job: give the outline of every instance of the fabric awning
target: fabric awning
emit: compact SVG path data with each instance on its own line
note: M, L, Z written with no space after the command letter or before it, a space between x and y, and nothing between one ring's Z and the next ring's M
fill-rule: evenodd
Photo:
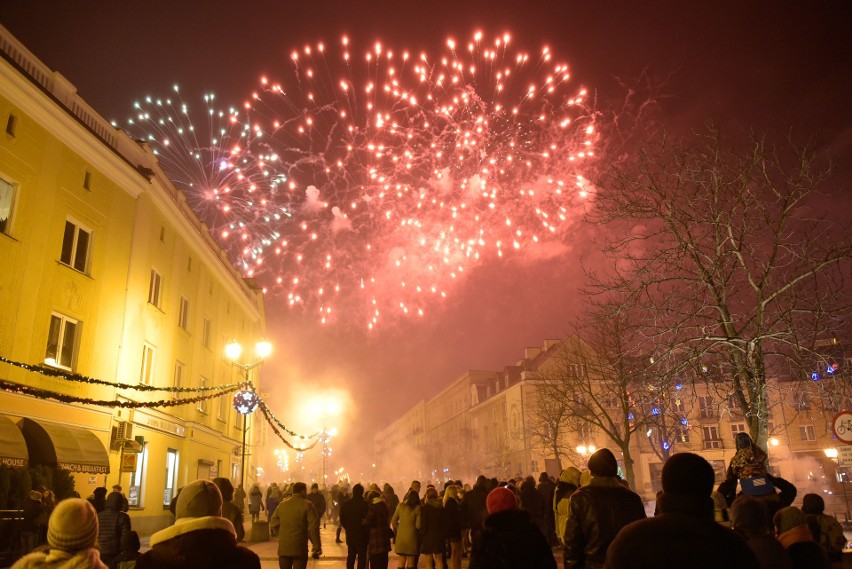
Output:
M32 464L45 464L54 465L67 470L86 473L109 473L109 458L108 453L101 441L90 430L24 418L19 425L25 439Z
M27 466L29 457L27 446L23 435L17 426L10 417L4 415L0 415L0 465L15 467L23 467Z

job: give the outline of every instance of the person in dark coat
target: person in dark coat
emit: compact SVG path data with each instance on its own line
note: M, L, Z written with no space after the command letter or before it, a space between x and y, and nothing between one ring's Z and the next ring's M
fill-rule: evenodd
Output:
M462 528L460 508L458 497L459 486L451 485L445 491L443 500L446 538L449 544L449 569L461 569L462 551Z
M366 522L368 503L363 499L364 489L361 484L355 484L352 489L352 497L340 506L340 522L345 532L346 543L348 548L346 565L348 569L353 569L357 563L358 569L365 569L367 560L367 549L369 538Z
M273 483L267 488L265 503L267 520L268 522L282 500L282 495L277 484Z
M541 472L539 478L539 482L537 489L542 499L545 508L544 521L545 534L549 542L552 546L557 544L555 529L555 514L553 506L556 485L546 472Z
M843 551L847 543L843 528L835 517L824 514L825 503L822 497L817 494L809 493L804 496L801 509L804 514L815 541L822 547L833 564L838 565L842 564Z
M222 497L216 485L206 480L197 480L184 487L177 499L175 524L152 535L150 539L151 549L137 559L136 569L260 569L260 559L254 552L236 544L236 533L230 521L221 517Z
M737 498L731 506L731 519L733 530L744 539L758 560L760 569L793 569L792 560L781 544L775 539L773 527L764 503L748 495L744 495Z
M397 507L399 506L400 500L399 496L395 494L393 487L389 483L385 483L383 486L382 492L384 500L391 515L395 512Z
M621 529L632 522L646 518L644 506L640 497L622 484L617 472L618 468L616 458L609 449L603 448L591 455L587 463L592 476L588 485L581 487L570 497L564 537L564 569L597 569L603 566L609 546Z
M340 538L341 531L343 528L339 515L343 505L350 499L350 494L345 486L340 486L337 495L337 525L335 542L339 544L339 543L343 543Z
M773 518L777 539L786 550L792 559L794 569L829 569L831 565L827 555L815 540L807 523L805 514L797 507L790 506L780 509Z
M306 499L313 505L316 511L317 515L323 523L324 527L324 520L327 509L327 503L324 495L319 490L318 483L313 483L308 494Z
M223 500L221 516L230 521L234 527L236 534L236 540L238 544L245 539L244 514L234 501L234 488L231 482L228 478L221 477L213 478L213 482L220 491Z
M527 511L530 516L531 521L537 525L547 537L548 533L546 527L545 516L548 509L549 509L537 489L533 477L529 475L520 485L520 489L519 496L521 509Z
M473 488L469 491L465 493L461 503L461 510L463 526L469 529L470 533L470 541L472 545L484 527L484 521L487 516L486 500L488 495L488 480L483 474L477 477Z
M758 567L757 559L742 538L714 520L714 505L711 495L715 480L714 469L704 458L692 453L679 453L669 458L662 470L662 492L658 499L659 515L632 523L624 527L612 542L606 554L606 569L624 569L652 567L662 569L689 567L693 569L752 569ZM583 492L581 487L574 496Z
M104 487L96 487L91 497L88 498L88 500L94 507L96 512L99 513L105 509L106 503L107 489Z
M120 553L122 540L131 530L131 523L129 515L121 510L125 499L119 492L111 492L107 498L105 509L98 514L99 529L98 542L102 562L112 569L116 568L116 559Z
M420 554L432 560L426 564L440 569L444 569L443 557L445 550L446 525L443 505L435 488L430 486L426 490L424 502L421 508L421 524L420 533L421 537L420 548Z
M509 488L497 487L488 494L486 500L486 507L488 514L484 522L484 528L472 545L469 569L556 569L557 565L551 549L545 537L537 526L530 521L529 514L518 507L518 498Z
M135 569L137 561L140 555L141 543L138 535L136 531L131 531L122 537L121 550L119 555L116 559L116 569Z
M41 518L45 508L42 502L42 494L35 490L31 490L23 505L22 512L23 521L20 534L22 545L22 550L24 554L31 553L39 544L39 539L40 529L37 521Z

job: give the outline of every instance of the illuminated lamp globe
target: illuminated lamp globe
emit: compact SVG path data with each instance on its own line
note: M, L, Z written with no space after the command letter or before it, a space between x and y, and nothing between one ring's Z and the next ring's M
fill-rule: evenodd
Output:
M242 351L242 346L238 342L234 341L229 343L225 346L225 354L228 359L232 361L236 361L240 358Z
M233 407L239 414L246 415L252 413L255 409L259 400L258 396L254 390L243 388L234 395L233 402Z
M265 359L271 355L272 350L272 346L270 342L265 340L260 340L262 341L257 342L255 348L255 352L258 358Z

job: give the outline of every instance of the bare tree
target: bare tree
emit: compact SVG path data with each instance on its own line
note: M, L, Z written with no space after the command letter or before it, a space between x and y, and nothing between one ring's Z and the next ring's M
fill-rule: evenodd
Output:
M627 303L643 307L645 337L654 344L654 353L679 352L684 366L695 366L706 360L721 362L730 394L743 411L752 437L765 448L768 421L767 379L789 363L808 361L818 339L838 328L841 318L849 313L848 292L843 289L850 270L849 221L844 217L839 225L824 214L826 202L820 192L830 171L810 150L787 142L780 151L755 135L731 150L717 129L710 127L684 144L661 136L600 176L591 220L611 230L604 246L612 261L611 272L593 275L590 291L625 298ZM677 365L669 371L680 373Z

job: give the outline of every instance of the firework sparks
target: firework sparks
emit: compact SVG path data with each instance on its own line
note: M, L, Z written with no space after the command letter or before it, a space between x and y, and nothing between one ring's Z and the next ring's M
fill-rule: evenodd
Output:
M202 141L183 102L148 100L139 106L132 130L142 129L168 174L190 197L190 203L209 225L245 275L260 278L268 291L292 306L312 310L323 323L356 318L370 328L395 315L423 316L431 306L445 298L464 274L492 258L533 253L565 242L588 193L582 173L593 155L596 133L585 103L586 91L572 84L567 64L557 62L547 47L534 54L516 50L508 34L486 42L479 32L468 42L447 41L444 51L435 57L391 49L378 42L358 53L346 37L335 51L320 43L292 51L282 78L265 77L240 110L213 111L212 96L206 98L206 132Z

